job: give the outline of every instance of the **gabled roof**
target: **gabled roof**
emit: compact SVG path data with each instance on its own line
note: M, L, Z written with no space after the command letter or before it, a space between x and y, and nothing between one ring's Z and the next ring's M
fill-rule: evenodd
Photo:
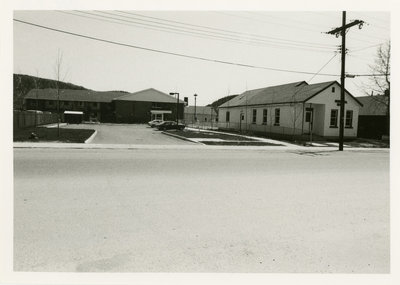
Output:
M141 101L151 102L172 103L176 103L177 101L175 97L157 90L153 88L149 88L149 89L142 90L134 93L130 93L117 98L116 97L116 101ZM179 100L179 103L185 103L181 100Z
M359 115L376 115L383 116L387 114L387 109L388 97L383 95L378 95L374 96L367 96L357 97L357 98L363 105L363 107L359 109Z
M111 102L113 99L125 95L122 92L108 91L103 92L87 90L79 90L59 89L59 99L63 101L74 101L97 102ZM53 100L57 100L57 89L53 89L47 88L49 89L34 89L30 90L24 98L26 99L30 99Z
M293 103L304 102L315 96L330 86L336 83L340 84L335 81L331 81L313 84L308 85L305 81L296 82L287 84L251 90L245 92L225 103L220 106L219 108L250 105L263 105L283 103ZM347 91L346 92L351 96L361 105L363 105Z

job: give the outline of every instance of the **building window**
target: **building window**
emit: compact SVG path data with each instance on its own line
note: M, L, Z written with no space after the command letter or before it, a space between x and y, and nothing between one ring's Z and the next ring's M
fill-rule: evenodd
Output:
M267 109L264 109L263 112L263 124L267 124Z
M252 123L255 124L256 124L257 114L257 110L255 109L253 109L252 116Z
M312 114L312 110L307 110L305 114L306 115L305 120L305 122L309 122L307 123L311 122Z
M330 127L333 128L337 128L338 116L338 110L336 109L332 109L331 112L330 123Z
M230 120L230 113L228 110L226 113L226 122L229 122Z
M276 109L275 110L275 120L274 124L275 126L279 126L280 124L280 109L278 108Z
M346 112L345 123L345 127L348 128L352 128L353 116L353 110L347 110Z
M335 91L335 87L331 87L333 88L331 89L333 94Z

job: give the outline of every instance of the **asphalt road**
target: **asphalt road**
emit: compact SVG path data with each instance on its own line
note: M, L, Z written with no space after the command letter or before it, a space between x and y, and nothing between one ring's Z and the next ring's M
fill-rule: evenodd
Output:
M193 143L169 136L163 134L159 131L144 124L71 124L64 127L67 128L80 128L97 130L97 134L91 142L93 144L136 144L159 145L189 145Z
M307 153L258 150L216 150L208 149L190 150L40 149L14 149L14 271L136 272L282 272L389 273L389 151L376 151Z

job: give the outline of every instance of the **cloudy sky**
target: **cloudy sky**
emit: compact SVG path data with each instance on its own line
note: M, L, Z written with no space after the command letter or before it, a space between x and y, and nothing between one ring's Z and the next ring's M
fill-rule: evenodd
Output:
M29 74L51 79L55 78L54 68L58 49L63 53L63 72L66 81L95 90L122 90L133 92L152 87L164 92L179 92L182 97L189 96L189 104L193 104L193 94L198 93L197 105L205 105L229 94L237 94L252 89L304 80L311 83L335 80L340 81L340 55L337 51L342 39L324 33L341 25L342 11L293 11L279 12L262 9L232 11L226 10L202 11L140 11L132 9L98 10L80 10L54 10L14 11L13 18L27 23L14 21L13 26L14 73ZM366 22L360 30L358 26L351 28L347 34L348 55L346 61L346 72L353 74L369 74L378 46L390 40L390 12L348 11L347 22L358 19ZM356 96L364 95L363 89L368 77L357 77L353 79L346 79L346 88ZM244 64L252 67L237 65Z

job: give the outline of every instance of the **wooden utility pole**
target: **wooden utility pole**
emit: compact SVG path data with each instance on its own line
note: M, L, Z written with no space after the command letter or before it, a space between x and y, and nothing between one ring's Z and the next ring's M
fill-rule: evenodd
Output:
M358 25L361 30L364 21L360 20L356 20L346 25L346 11L342 11L342 26L334 29L331 31L327 32L327 34L333 34L337 37L342 36L341 55L341 90L340 103L340 107L339 138L339 151L343 151L344 129L344 116L345 94L345 65L346 45L345 47L346 41L346 30L353 26Z

